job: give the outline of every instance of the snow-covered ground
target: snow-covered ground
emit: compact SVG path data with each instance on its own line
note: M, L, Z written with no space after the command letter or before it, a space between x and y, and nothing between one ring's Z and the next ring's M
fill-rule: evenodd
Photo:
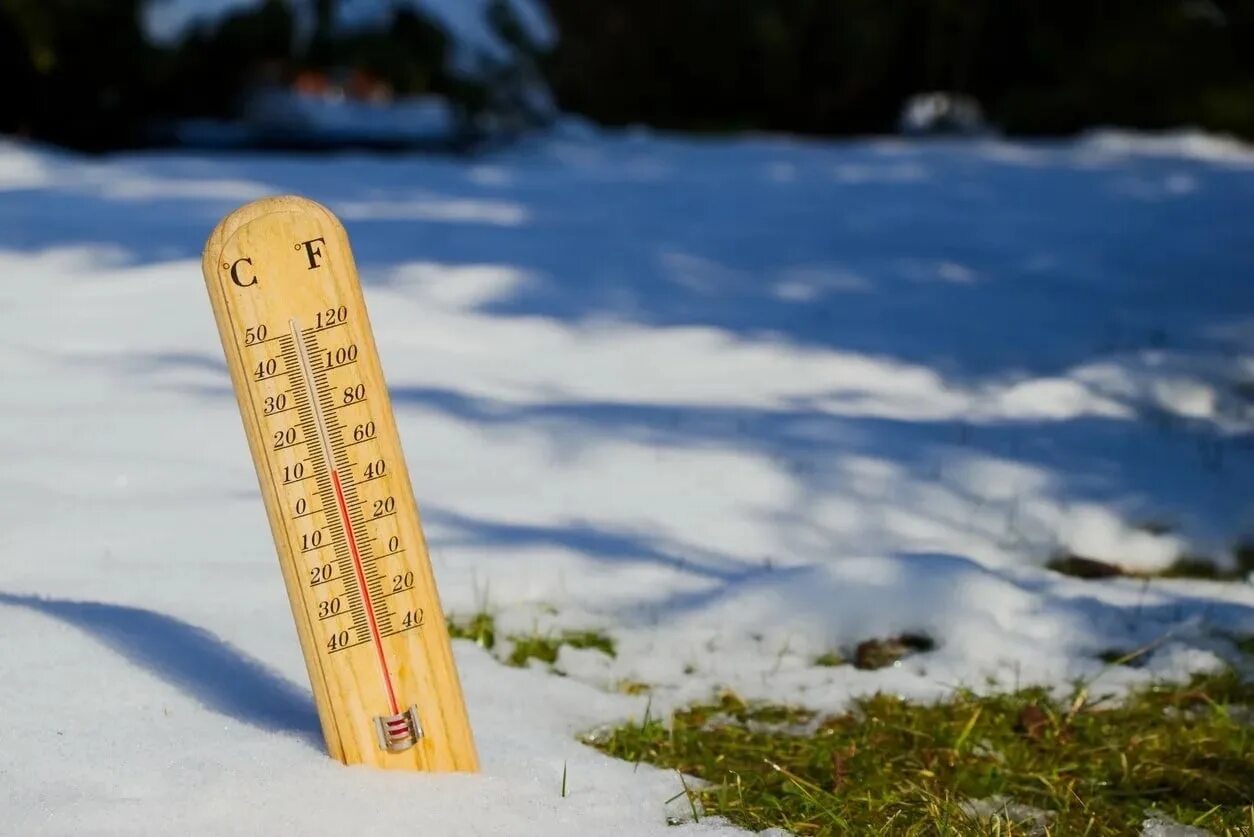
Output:
M1039 569L1060 550L1150 570L1189 552L1228 561L1233 543L1254 533L1254 151L1213 138L1099 134L1070 144L707 141L574 132L486 158L133 155L85 159L20 145L0 145L0 441L0 832L19 834L191 833L666 834L664 802L680 788L675 776L606 759L575 741L578 732L643 713L647 698L618 692L626 680L652 684L654 712L729 685L743 694L836 709L855 693L880 689L933 698L955 687L1097 678L1098 688L1213 666L1232 651L1224 632L1254 632L1254 587L1240 584L1072 580ZM446 606L455 613L492 610L503 633L598 627L616 639L618 658L564 648L557 667L570 676L506 668L468 641L456 644L485 770L481 776L396 776L342 768L323 757L306 679L199 270L199 248L217 219L246 200L283 191L308 194L338 211L352 235ZM817 654L907 630L928 632L939 648L877 673L812 665ZM1101 672L1098 651L1153 644L1146 667Z

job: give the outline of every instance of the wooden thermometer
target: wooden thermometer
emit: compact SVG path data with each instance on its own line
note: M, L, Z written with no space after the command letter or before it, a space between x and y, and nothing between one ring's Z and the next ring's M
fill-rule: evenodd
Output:
M323 206L299 197L272 197L250 203L226 217L213 232L204 249L203 270L262 493L328 749L339 761L397 769L445 771L478 769L463 698L389 398L346 233L337 219Z

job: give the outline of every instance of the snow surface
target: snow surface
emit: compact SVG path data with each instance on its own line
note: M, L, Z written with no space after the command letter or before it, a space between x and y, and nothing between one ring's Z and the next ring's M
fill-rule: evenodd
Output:
M448 141L457 136L458 122L452 106L443 98L434 96L411 97L380 103L305 94L286 88L262 88L253 93L244 112L249 126L282 137L292 137L329 143L342 143L365 140L415 143L423 141Z
M1254 207L1254 159L1246 148L1208 138L1099 134L1071 144L685 140L576 131L483 158L146 154L85 159L13 143L0 145L0 379L5 384L0 485L0 821L11 834L165 834L376 833L401 827L439 834L662 834L680 783L673 774L611 761L575 741L579 732L644 714L647 698L618 693L624 680L651 683L654 713L729 685L743 694L839 710L852 695L882 689L928 699L955 688L1094 678L1098 691L1216 666L1233 654L1225 633L1254 631L1254 588L1201 582L1081 582L1038 569L1058 549L1143 568L1162 567L1184 551L1221 557L1254 527L1254 288L1247 222ZM564 648L557 665L568 677L504 667L469 641L455 643L485 769L481 776L399 776L344 769L324 758L299 651L199 270L199 247L218 218L247 200L283 191L308 194L339 212L353 239L446 606L456 614L492 609L503 633L597 627L616 639L618 658ZM939 648L879 672L813 666L817 654L904 631L927 631ZM1097 652L1152 645L1145 667L1103 671ZM730 832L706 821L683 833Z

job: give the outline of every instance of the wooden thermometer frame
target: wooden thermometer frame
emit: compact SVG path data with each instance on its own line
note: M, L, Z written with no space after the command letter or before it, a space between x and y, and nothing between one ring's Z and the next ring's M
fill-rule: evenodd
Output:
M403 453L352 254L343 226L327 208L305 198L285 196L260 199L231 213L215 228L204 249L203 271L265 505L328 750L343 763L409 770L475 771L477 759L457 672Z

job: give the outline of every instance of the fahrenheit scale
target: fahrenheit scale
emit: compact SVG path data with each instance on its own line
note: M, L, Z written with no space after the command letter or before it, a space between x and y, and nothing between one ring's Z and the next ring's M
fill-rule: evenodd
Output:
M204 252L204 274L259 481L328 749L343 763L415 770L476 770L476 754L414 498L357 273L343 226L324 206L290 195L257 200L228 215L211 234Z

